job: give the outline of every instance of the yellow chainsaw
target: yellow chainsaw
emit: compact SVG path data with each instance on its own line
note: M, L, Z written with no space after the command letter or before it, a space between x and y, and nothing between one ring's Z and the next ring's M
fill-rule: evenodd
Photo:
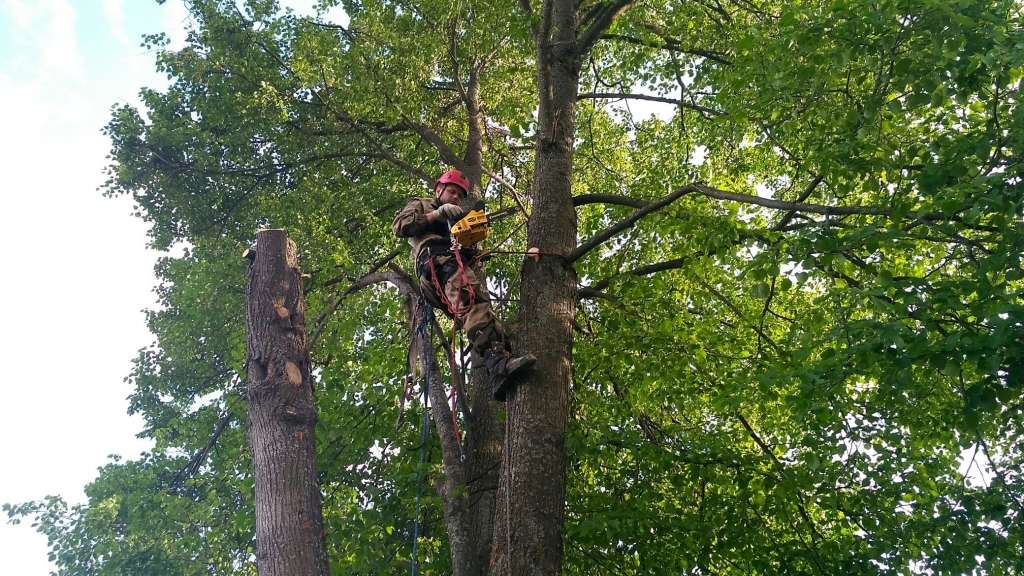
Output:
M485 211L485 204L483 200L478 200L471 211L463 218L451 226L451 233L457 243L463 246L471 246L488 238L490 231L488 217Z

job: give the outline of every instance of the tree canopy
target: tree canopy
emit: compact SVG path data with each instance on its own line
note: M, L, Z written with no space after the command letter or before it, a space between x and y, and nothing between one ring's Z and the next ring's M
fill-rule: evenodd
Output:
M566 574L1017 574L1022 572L1024 387L1024 220L1024 110L1019 105L1024 43L1019 3L1011 1L865 0L642 0L578 3L580 68L571 179L579 248L567 254L578 280L569 429L563 569ZM161 34L145 38L173 83L166 91L143 90L144 108L118 105L106 130L114 146L105 194L133 196L156 248L184 251L158 264L160 308L148 314L156 342L135 361L131 410L143 416L156 448L138 461L111 461L87 489L88 504L69 508L58 498L7 507L12 517L35 516L65 574L253 574L253 479L244 431L245 267L241 254L261 227L285 227L300 249L317 386L319 461L329 559L336 574L401 574L409 570L421 404L402 400L410 331L400 294L365 276L388 265L411 271L407 249L389 230L393 214L448 167L475 166L489 210L515 213L493 225L490 245L509 252L526 250L526 216L534 220L536 140L554 128L539 117L536 36L549 2L342 0L347 22L300 18L267 0L187 0L195 23L184 48L172 52ZM485 264L499 312L516 330L522 257L501 253ZM429 574L450 569L440 500L428 490L420 559ZM436 437L427 471L435 486L443 474Z

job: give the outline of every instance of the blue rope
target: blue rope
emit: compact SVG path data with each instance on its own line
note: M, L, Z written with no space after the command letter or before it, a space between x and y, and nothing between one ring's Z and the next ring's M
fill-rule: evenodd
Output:
M424 363L423 408L424 416L418 474L413 536L411 572L412 576L416 575L418 562L417 551L422 486L423 482L423 475L430 424L428 405L428 395L430 376L430 369L432 362L430 358L426 358ZM419 330L422 338L427 338L427 326L430 325L429 342L433 343L433 325L432 321L433 312L432 308L425 305L421 298L420 307L424 311Z

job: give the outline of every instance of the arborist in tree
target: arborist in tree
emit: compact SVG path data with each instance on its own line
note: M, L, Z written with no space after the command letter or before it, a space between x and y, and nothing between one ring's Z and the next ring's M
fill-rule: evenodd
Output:
M469 248L458 246L451 234L451 226L469 214L470 210L459 206L468 194L469 182L465 175L457 170L449 170L434 183L434 198L412 198L393 221L393 233L400 238L407 238L411 246L422 294L432 306L441 310L465 330L474 351L482 357L492 386L492 394L495 400L504 401L514 377L535 364L536 359L533 355L512 356L504 330L492 309L486 284L478 280L472 269L464 263L475 255Z

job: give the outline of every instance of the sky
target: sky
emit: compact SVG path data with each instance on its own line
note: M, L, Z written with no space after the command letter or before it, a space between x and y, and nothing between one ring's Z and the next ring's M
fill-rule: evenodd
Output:
M153 267L160 253L147 249L147 224L133 215L131 198L105 198L100 192L111 144L101 133L114 104L137 104L140 87L165 88L169 80L154 71L155 54L140 47L142 34L167 32L175 48L183 43L189 15L180 0L169 0L161 6L154 0L0 0L0 216L0 291L4 320L0 333L0 364L4 369L4 408L0 423L0 503L18 503L58 494L71 504L84 502L84 489L112 453L134 459L151 444L135 437L143 425L141 418L127 415L129 384L124 381L139 350L155 340L146 328L144 310L156 307ZM0 573L21 576L45 576L57 568L47 560L46 540L26 523L13 527L0 515ZM291 0L281 3L310 15L314 0Z

